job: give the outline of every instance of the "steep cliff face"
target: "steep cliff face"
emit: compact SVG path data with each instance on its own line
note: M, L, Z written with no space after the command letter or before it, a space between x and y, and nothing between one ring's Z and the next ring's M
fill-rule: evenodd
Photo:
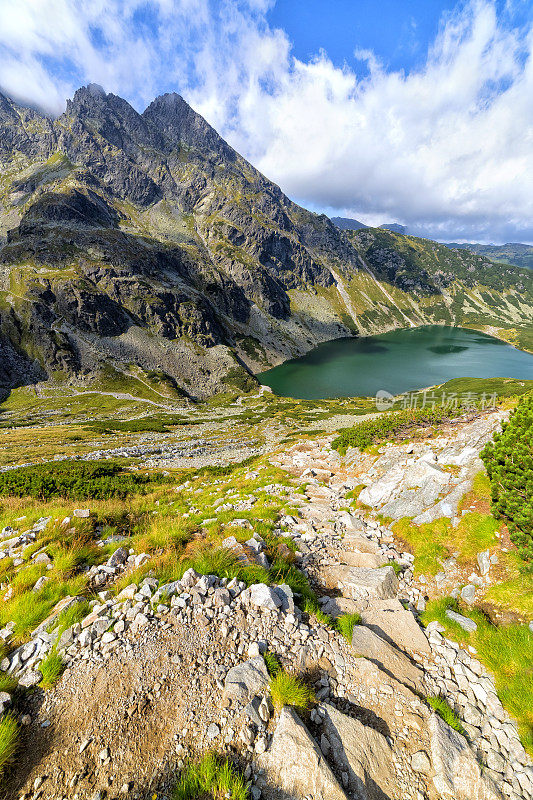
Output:
M420 251L420 240L374 229L345 233L326 218L301 209L235 151L178 94L160 96L140 115L125 101L93 85L79 90L56 121L0 96L0 330L14 367L5 367L4 386L41 379L88 381L109 370L166 373L184 392L200 398L227 385L228 375L242 383L248 369L255 370L298 354L329 338L430 322L465 322L465 309L474 308L474 326L519 330L531 323L532 276L512 268L488 289L491 300L477 296L490 262L469 254L423 246L424 257L413 258L409 248Z

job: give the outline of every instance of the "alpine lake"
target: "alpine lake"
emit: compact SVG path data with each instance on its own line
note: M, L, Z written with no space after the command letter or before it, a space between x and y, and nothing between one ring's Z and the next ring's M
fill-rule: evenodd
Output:
M533 379L533 355L478 331L454 327L432 325L415 328L395 330L377 336L344 338L323 343L301 357L288 361L256 376L261 383L271 387L277 395L309 400L339 397L371 397L381 390L395 395L443 383L454 378L500 378Z

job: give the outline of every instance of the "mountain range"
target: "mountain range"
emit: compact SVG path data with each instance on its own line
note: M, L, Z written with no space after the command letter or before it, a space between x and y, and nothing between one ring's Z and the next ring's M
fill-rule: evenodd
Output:
M212 127L177 94L161 95L141 115L122 99L91 84L78 90L56 120L0 95L0 386L6 391L17 385L47 381L127 387L130 382L147 384L163 393L201 398L225 389L245 389L254 385L253 373L309 350L322 341L344 336L374 334L394 328L430 324L456 324L487 331L532 350L533 274L527 270L494 264L485 257L381 228L342 230L329 219L300 207L225 142Z
M450 243L446 245L451 248L456 248L465 249L473 253L484 256L494 261L513 265L526 268L533 269L533 245L518 243L507 243L502 245L471 243Z
M332 217L331 220L334 224L342 230L358 230L371 227L355 219L339 217ZM398 233L405 234L409 233L407 227L399 224L400 223L384 223L378 228L392 231Z

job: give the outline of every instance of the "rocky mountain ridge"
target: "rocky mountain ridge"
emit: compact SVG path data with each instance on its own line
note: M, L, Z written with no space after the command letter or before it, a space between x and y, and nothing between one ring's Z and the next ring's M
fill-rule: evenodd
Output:
M168 394L201 398L225 388L242 389L254 383L250 374L304 352L326 339L423 324L463 324L484 329L523 345L521 331L531 325L533 279L526 271L508 267L485 292L484 280L492 262L465 252L439 250L437 245L375 228L345 234L323 215L315 215L296 205L233 149L177 94L161 96L140 115L123 99L92 85L78 90L57 120L23 107L0 95L0 350L3 366L0 383L3 387L46 380L80 383L141 380Z

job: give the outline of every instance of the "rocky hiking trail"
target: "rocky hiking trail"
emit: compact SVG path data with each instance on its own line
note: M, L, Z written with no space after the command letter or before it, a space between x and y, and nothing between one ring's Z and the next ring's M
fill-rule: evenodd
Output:
M230 754L250 781L252 800L484 800L533 798L533 767L520 742L516 725L500 704L493 681L472 650L444 637L438 622L423 628L417 618L429 597L447 587L456 592L465 581L456 564L448 563L435 577L414 576L413 555L405 550L383 518L400 519L408 513L424 521L446 516L458 523L462 513L458 506L480 468L479 452L504 417L499 410L446 430L430 440L383 445L377 453L362 454L352 448L342 458L331 446L331 436L303 440L276 450L269 459L291 476L290 504L297 512L280 518L279 533L296 544L297 566L307 575L317 593L322 611L334 617L346 613L361 615L349 641L314 615L302 614L288 585L246 584L188 570L181 580L162 586L150 576L114 595L106 588L144 555L116 552L105 569L96 570L101 591L87 616L63 632L58 646L68 666L57 685L46 693L38 689L25 700L22 747L5 789L5 800L39 800L171 797L177 774L188 757L212 749ZM300 714L290 706L275 710L269 695L269 675L264 653L275 653L284 669L301 673L313 684L317 702ZM3 665L27 687L39 683L38 665L53 643L48 620ZM222 542L243 559L264 562L264 542L253 530L245 547L231 537ZM466 736L449 727L425 700L441 694L459 714ZM489 583L495 554L485 553L470 584L474 595ZM286 486L269 486L271 493L286 492ZM358 506L352 499L363 483ZM62 608L77 601L69 597Z

